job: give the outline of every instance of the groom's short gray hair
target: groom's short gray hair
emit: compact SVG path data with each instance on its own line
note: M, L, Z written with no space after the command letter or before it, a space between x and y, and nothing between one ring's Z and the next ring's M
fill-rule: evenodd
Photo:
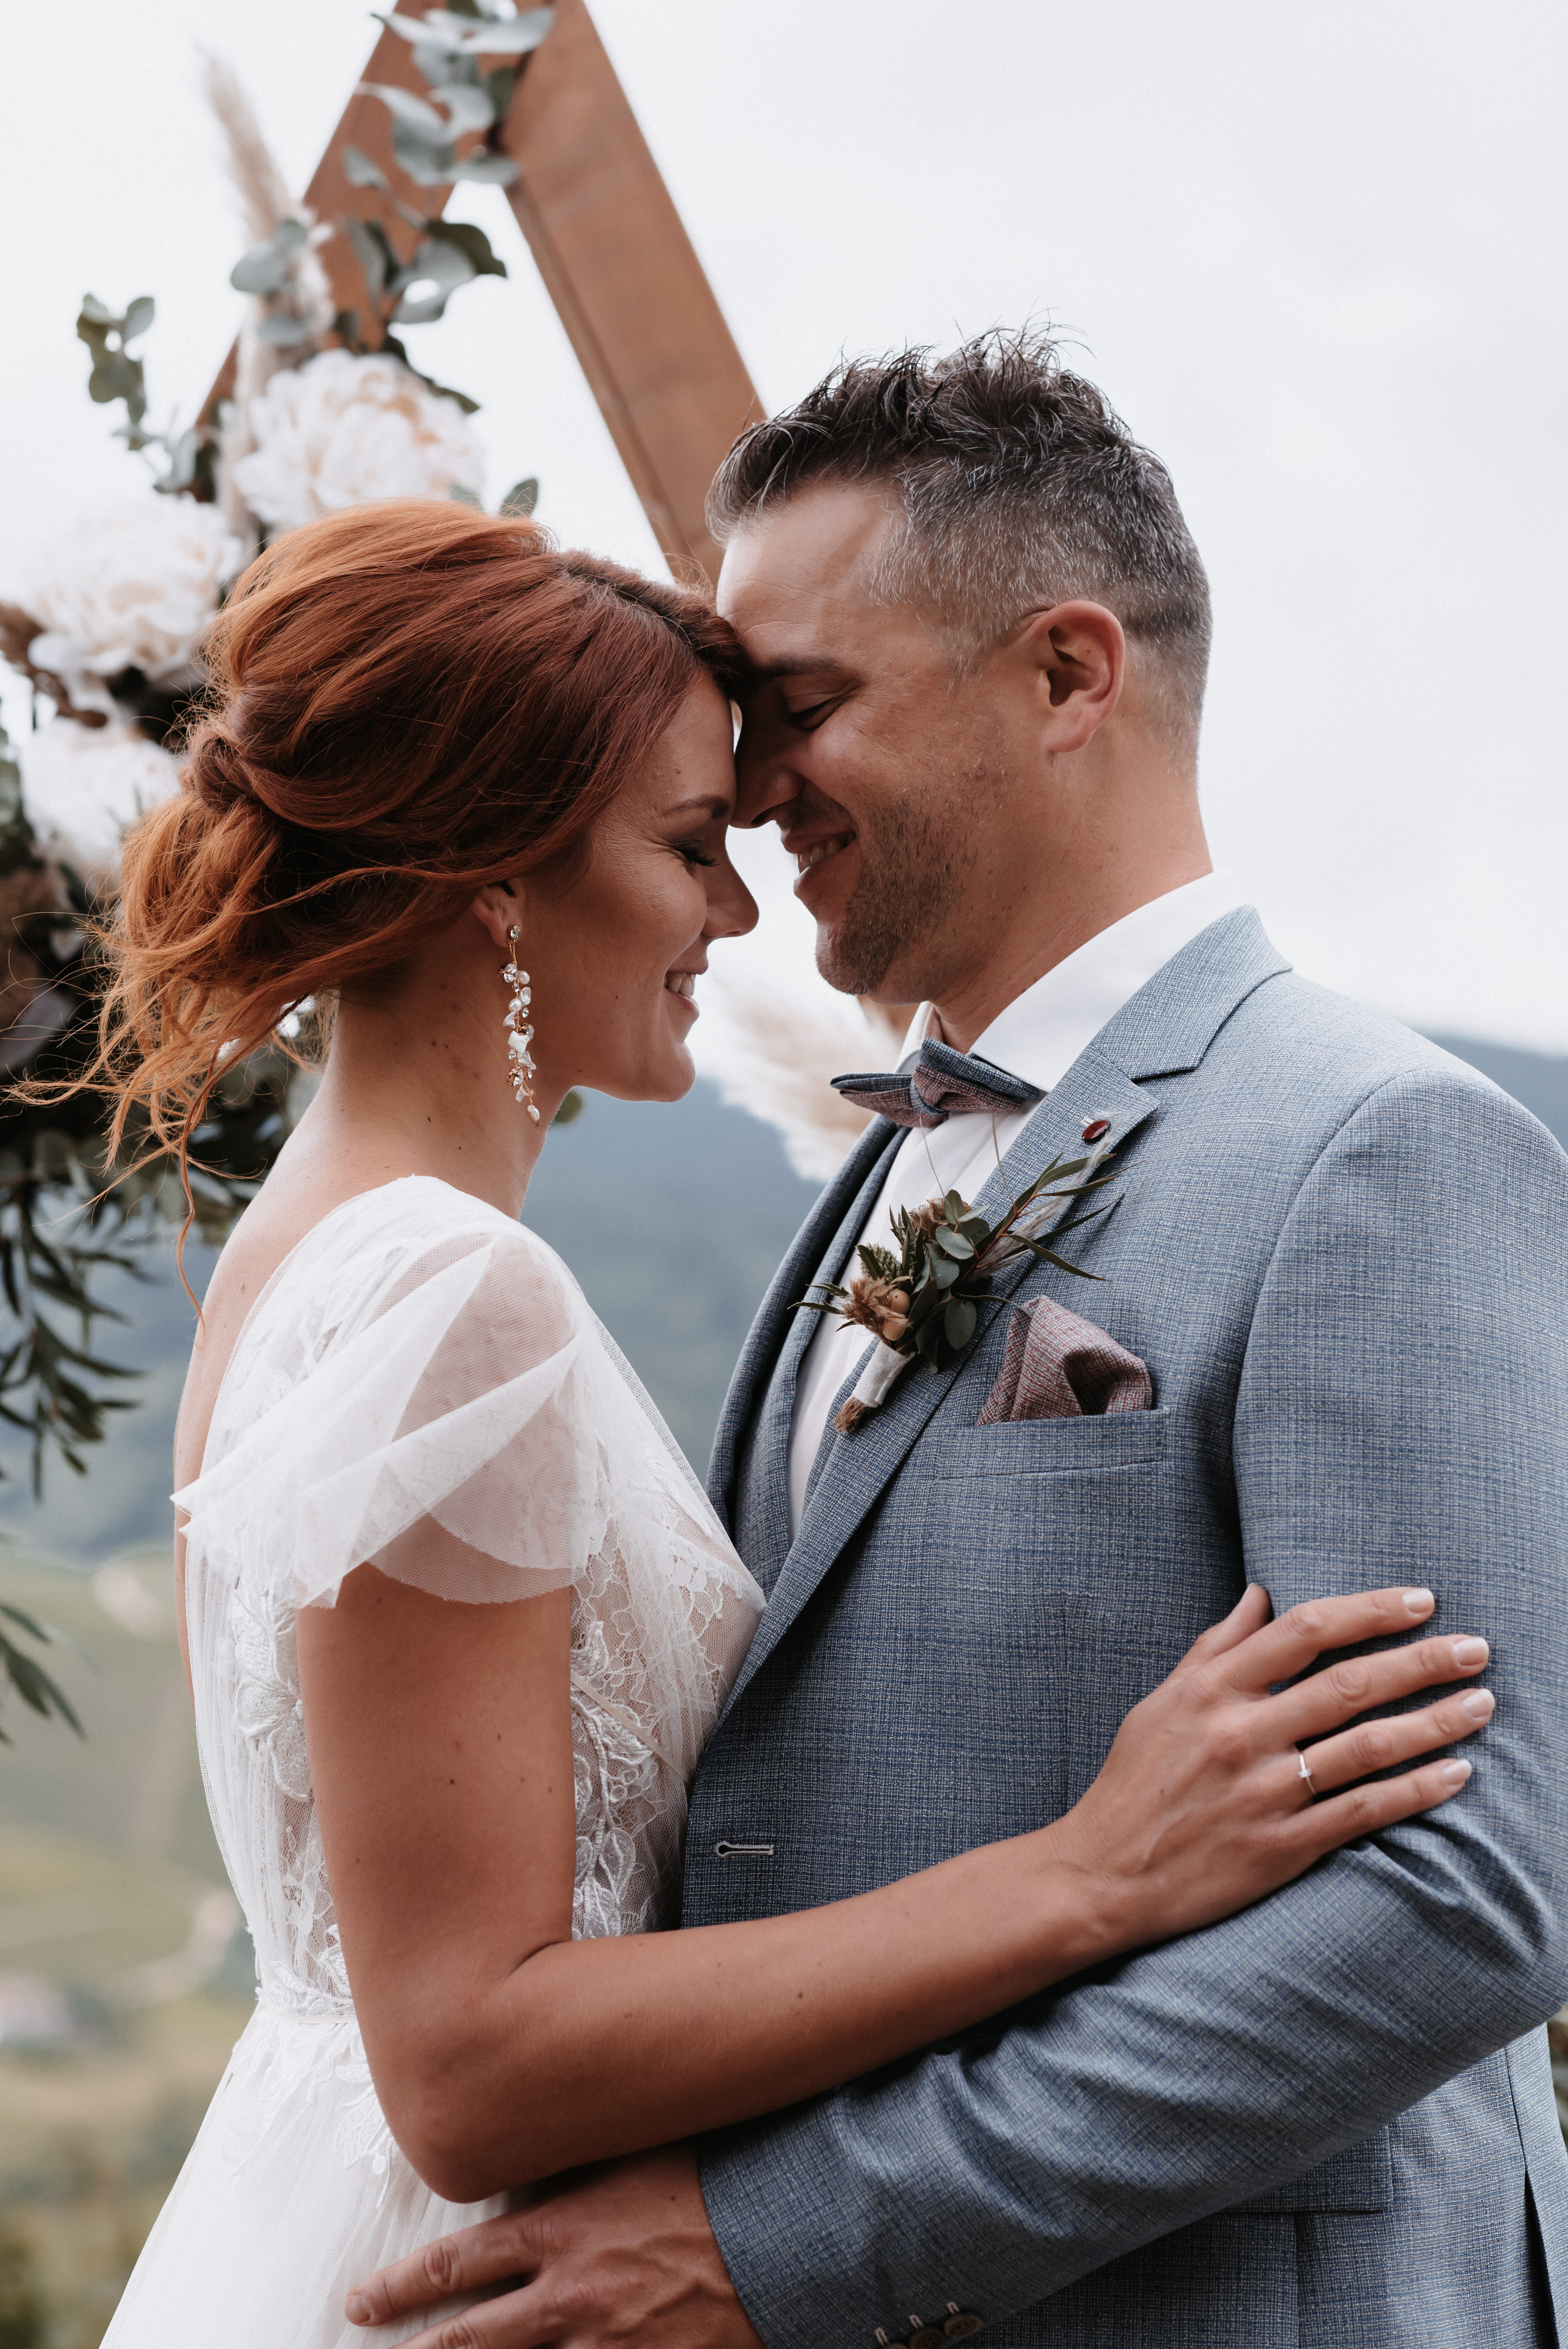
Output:
M890 482L901 498L905 522L876 567L872 592L889 602L922 604L938 615L965 667L1006 638L1024 614L1081 596L1114 611L1133 647L1147 652L1170 732L1184 750L1195 749L1211 640L1208 579L1163 463L1135 440L1098 388L1067 368L1050 335L994 331L942 357L923 349L843 363L795 406L746 431L721 466L709 496L709 524L718 543L766 510L818 483Z

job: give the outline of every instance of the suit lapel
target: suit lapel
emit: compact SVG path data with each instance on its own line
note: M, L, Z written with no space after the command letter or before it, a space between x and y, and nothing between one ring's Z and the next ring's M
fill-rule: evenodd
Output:
M903 1139L903 1132L879 1118L858 1142L800 1231L758 1309L722 1411L708 1477L709 1495L727 1524L748 1567L765 1589L770 1588L789 1546L787 1486L789 1440L796 1377L818 1317L790 1310L820 1273L836 1278L885 1180L887 1164Z
M1223 1023L1255 988L1291 967L1266 938L1254 912L1244 907L1212 926L1164 967L1104 1028L1046 1100L973 1204L992 1220L1053 1156L1080 1155L1083 1126L1092 1119L1109 1118L1121 1166L1131 1139L1157 1115L1158 1102L1141 1091L1139 1080L1195 1068ZM799 1536L779 1563L787 1525L785 1468L793 1388L791 1369L785 1402L778 1377L768 1397L769 1483L758 1492L769 1502L767 1609L728 1701L733 1705L870 1514L968 1360L967 1354L941 1374L917 1364L903 1374L889 1399L851 1438L830 1432L818 1458ZM874 1201L885 1166L879 1165L877 1185L865 1182L834 1237L841 1266ZM1005 1295L1021 1284L1033 1260L1025 1257L995 1284ZM1089 1226L1074 1256L1092 1251L1094 1226ZM752 1475L764 1468L760 1430ZM840 1393L851 1391L859 1361Z

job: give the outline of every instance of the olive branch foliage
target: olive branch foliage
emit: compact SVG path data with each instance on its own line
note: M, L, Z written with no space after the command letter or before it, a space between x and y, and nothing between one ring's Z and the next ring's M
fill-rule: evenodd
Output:
M6 968L26 957L42 981L26 1012L0 1039L6 1084L0 1100L0 1286L10 1327L0 1333L0 1423L25 1438L35 1495L42 1497L46 1460L52 1455L78 1475L87 1473L86 1449L104 1438L111 1413L135 1406L116 1389L138 1374L100 1352L97 1330L127 1319L94 1290L107 1270L146 1279L147 1250L186 1209L174 1156L148 1154L145 1121L133 1124L118 1161L108 1154L103 1097L91 1090L42 1102L16 1098L13 1081L23 1076L57 1084L86 1077L95 1060L105 968L93 928L106 911L77 873L42 860L22 802L20 772L0 729L0 890L53 874L63 905L10 916ZM281 1048L264 1050L224 1071L194 1144L190 1176L195 1226L206 1240L219 1242L274 1161L287 1132L287 1090L295 1065ZM38 1714L57 1714L82 1734L77 1715L56 1682L5 1628L47 1646L60 1636L16 1608L0 1603L0 1682Z
M61 1633L9 1603L0 1602L0 1667L12 1689L33 1712L46 1719L52 1713L66 1722L81 1739L87 1734L72 1705L51 1676L8 1635L7 1623L14 1625L36 1642L46 1647L66 1642ZM0 1745L15 1743L0 1723Z

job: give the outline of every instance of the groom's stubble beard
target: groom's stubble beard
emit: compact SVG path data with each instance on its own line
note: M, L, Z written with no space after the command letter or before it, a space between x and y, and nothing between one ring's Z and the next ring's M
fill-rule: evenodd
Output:
M986 793L985 769L949 780L945 787L913 792L902 802L859 821L857 836L862 872L836 926L819 929L815 960L820 975L836 990L858 997L875 997L897 961L903 966L894 992L900 1002L936 997L944 970L965 957L956 919L968 879L980 861L974 842L977 796Z

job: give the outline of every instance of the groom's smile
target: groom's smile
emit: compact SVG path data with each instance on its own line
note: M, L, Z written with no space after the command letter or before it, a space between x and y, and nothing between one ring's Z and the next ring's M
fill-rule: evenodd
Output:
M808 892L805 885L808 876L820 873L822 867L855 844L856 835L852 829L844 828L824 836L811 837L799 827L783 832L781 838L787 852L796 857L800 876L795 887L795 895L813 909L821 892ZM841 870L837 878L845 877Z

